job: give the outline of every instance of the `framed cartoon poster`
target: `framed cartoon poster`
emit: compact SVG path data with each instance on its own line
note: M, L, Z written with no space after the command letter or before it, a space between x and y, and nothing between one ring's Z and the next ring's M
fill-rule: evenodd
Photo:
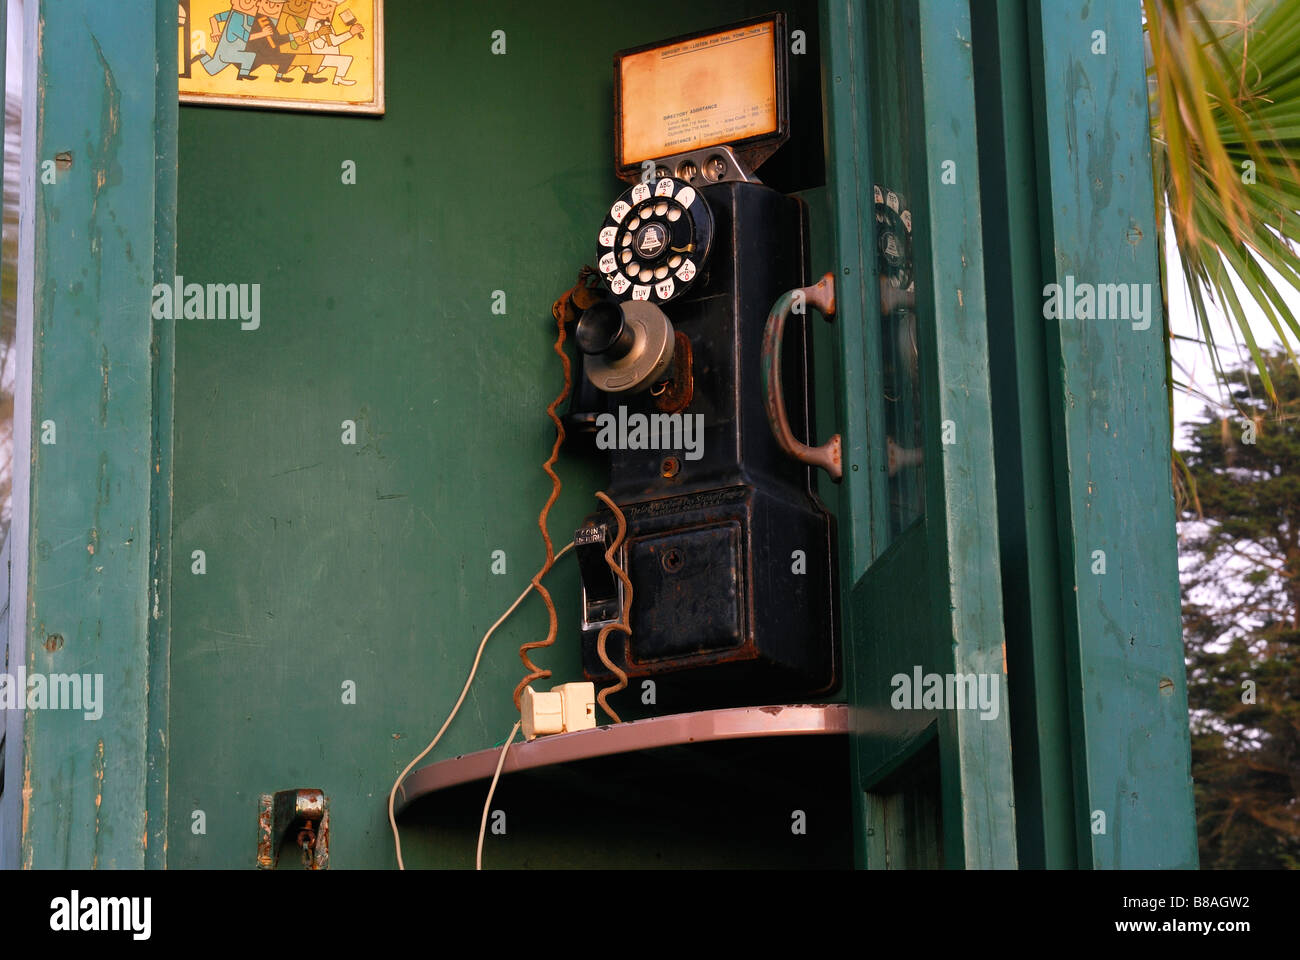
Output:
M179 93L181 102L380 114L384 113L383 76L383 0L179 0Z

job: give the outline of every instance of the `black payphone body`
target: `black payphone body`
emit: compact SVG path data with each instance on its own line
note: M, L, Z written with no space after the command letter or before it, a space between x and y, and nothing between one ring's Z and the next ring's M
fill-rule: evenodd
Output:
M575 537L582 577L583 671L598 684L616 679L596 651L601 629L627 615L632 633L609 644L606 656L628 679L654 678L676 706L697 708L830 693L839 683L835 522L815 492L811 467L787 452L814 437L810 306L832 314L831 278L811 288L806 204L757 181L745 161L771 153L785 136L784 22L775 15L617 55L621 149L629 106L625 61L648 50L687 57L740 37L771 49L773 131L738 143L709 143L677 156L619 157L620 173L645 172L611 207L598 232L596 251L605 297L577 321L580 372L567 423L570 432L587 433L610 458L610 494L627 519L618 559L633 586L630 609L621 583L604 559L616 522L609 510L591 515ZM829 457L838 476L837 437Z

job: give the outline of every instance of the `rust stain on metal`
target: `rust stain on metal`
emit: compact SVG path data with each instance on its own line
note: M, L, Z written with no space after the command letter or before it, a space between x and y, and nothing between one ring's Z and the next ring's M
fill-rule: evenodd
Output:
M780 714L785 708L781 706L768 706L759 708L761 712L775 716Z
M273 858L271 848L271 838L272 830L271 826L272 796L264 793L259 799L257 861L259 868L268 869L273 866Z
M314 856L313 863L311 868L315 870L324 870L329 868L329 846L330 820L328 808L326 807L321 819L319 832L314 847Z
M260 869L273 869L277 866L279 849L286 837L293 834L302 853L305 867L312 870L328 869L329 817L328 800L320 789L298 789L260 795L259 802L257 864Z
M693 354L689 337L681 331L676 331L674 353L672 364L673 376L651 390L656 408L662 412L670 414L680 412L688 407L692 401L694 393Z

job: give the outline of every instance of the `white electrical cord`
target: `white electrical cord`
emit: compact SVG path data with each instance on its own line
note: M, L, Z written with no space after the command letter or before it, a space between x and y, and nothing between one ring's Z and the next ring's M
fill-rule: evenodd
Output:
M472 684L487 642L492 635L523 601L535 586L531 581L516 600L487 631L481 641L463 689L446 720L430 742L401 772L394 783L388 799L388 817L394 840L398 870L405 870L399 834L394 812L396 792L413 767L432 751L452 722L463 703ZM556 561L574 546L571 541L555 555ZM496 772L499 775L509 743L508 739ZM481 861L482 832L479 834L479 856ZM496 777L491 788L495 789ZM516 731L512 730L511 739Z
M492 799L510 746L522 722L517 720L502 747L498 762L484 805L478 837L476 857L476 870L482 870L482 852L487 820Z

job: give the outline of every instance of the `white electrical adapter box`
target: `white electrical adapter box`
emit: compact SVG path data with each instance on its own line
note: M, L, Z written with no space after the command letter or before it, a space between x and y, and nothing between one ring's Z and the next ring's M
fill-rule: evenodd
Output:
M548 692L535 691L531 686L525 687L521 700L521 723L526 740L530 741L539 736L595 728L595 694L593 682L573 682L554 687Z

